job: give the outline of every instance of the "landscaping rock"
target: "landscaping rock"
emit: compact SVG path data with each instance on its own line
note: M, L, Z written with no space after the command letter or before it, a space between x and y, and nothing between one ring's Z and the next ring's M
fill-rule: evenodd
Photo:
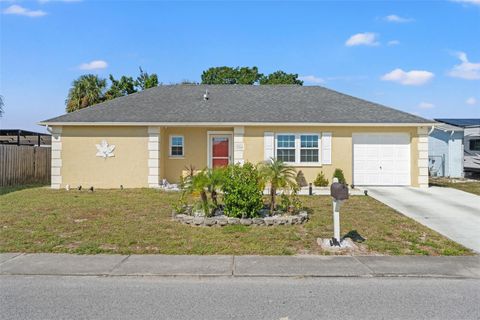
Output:
M195 210L194 212L194 216L197 217L203 217L205 215L204 212L205 211L199 210Z
M255 226L268 225L266 226L279 225L289 225L300 224L304 222L308 219L308 215L306 211L302 211L297 215L285 216L277 215L273 216L269 216L262 218L258 217L250 219L251 218L233 218L223 215L211 217L197 216L191 216L184 214L179 214L175 215L174 220L181 222L198 226L202 225L207 226L212 226L216 225L223 226L230 224L231 225L241 224L247 226L253 225Z
M228 219L228 224L233 225L239 224L240 223L240 219L238 218L228 218L227 221Z
M280 217L276 216L274 221L276 225L284 225L287 221L288 220L284 217Z
M308 220L308 213L305 211L301 211L298 215L298 216L301 220L299 221L303 222L307 220Z
M190 224L194 223L193 222L194 217L192 216L185 216L183 219L183 223Z
M185 214L176 214L178 215L174 216L174 219L181 222L183 221L186 216L187 218L187 215Z
M225 217L219 217L215 219L217 220L216 221L217 225L224 226L228 224L228 219Z
M263 225L265 223L263 218L253 218L252 221L253 224L256 225Z
M291 216L287 217L288 223L291 224L297 224L299 219L298 218L296 215Z
M212 218L205 218L204 221L205 226L211 226L215 224L216 224L217 220L216 222L216 219Z
M266 217L264 218L264 222L267 226L270 225L274 225L275 221L275 218L273 217Z
M193 220L193 224L198 225L203 225L205 220L205 218L203 217L194 217Z
M240 219L240 223L243 225L251 225L252 223L252 219L248 218L244 219Z

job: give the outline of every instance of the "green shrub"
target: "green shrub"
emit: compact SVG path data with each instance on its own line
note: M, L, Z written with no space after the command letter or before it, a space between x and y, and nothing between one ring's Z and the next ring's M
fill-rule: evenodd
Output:
M225 214L231 217L242 217L249 218L257 216L263 204L262 198L263 194L261 187L259 172L251 163L246 163L242 166L237 164L228 166L224 174L222 189L223 193L224 209Z
M322 172L320 172L317 176L313 183L315 186L320 187L324 187L329 185L329 180L325 178L324 173Z
M281 200L279 209L287 213L294 214L294 213L299 211L303 206L301 201L296 192L295 192L290 195L283 193L280 195Z
M341 183L345 184L346 182L343 172L341 169L336 168L333 175L333 178L337 178L339 181L339 183Z
M302 171L301 170L297 173L296 180L298 187L304 187L308 186L308 184Z

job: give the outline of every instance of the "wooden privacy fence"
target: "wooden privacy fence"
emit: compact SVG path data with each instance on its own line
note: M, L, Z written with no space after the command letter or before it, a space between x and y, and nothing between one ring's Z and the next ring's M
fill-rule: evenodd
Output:
M50 184L51 157L51 147L45 147L22 146L8 145L0 145L0 187L5 186L14 186L28 184Z

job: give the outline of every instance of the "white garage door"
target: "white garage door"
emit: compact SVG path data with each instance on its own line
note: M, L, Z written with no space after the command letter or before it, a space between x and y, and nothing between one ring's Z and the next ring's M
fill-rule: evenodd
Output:
M354 185L386 185L395 186L410 185L410 138L409 134L401 133L386 133L382 134L370 133L362 133L360 134L353 134L353 170L354 176L353 181Z

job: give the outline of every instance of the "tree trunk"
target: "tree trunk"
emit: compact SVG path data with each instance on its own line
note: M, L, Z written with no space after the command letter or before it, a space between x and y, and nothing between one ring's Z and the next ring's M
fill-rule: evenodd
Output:
M208 200L206 192L203 189L200 194L205 216L209 216L208 205Z
M272 185L270 189L271 203L270 210L272 214L275 209L275 202L276 192L276 188L273 186Z
M211 196L212 202L216 208L217 206L218 208L217 194L218 193L214 190L211 191Z
M213 216L214 215L216 210L218 207L217 195L218 195L216 191L214 190L212 190L211 193L211 197L213 205L213 207L211 211L211 215Z

